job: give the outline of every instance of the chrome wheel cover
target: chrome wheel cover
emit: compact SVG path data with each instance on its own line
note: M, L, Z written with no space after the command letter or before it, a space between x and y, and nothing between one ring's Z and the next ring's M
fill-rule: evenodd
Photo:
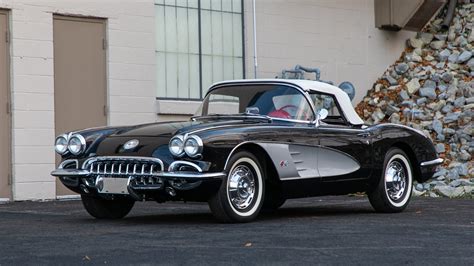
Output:
M389 163L385 172L385 187L387 195L392 201L397 202L403 200L405 193L407 189L408 179L408 175L406 167L403 162L398 160L394 160Z
M244 164L241 164L235 167L229 176L227 187L227 191L230 201L234 208L238 210L244 210L249 207L252 203L255 197L256 187L254 174L248 166Z

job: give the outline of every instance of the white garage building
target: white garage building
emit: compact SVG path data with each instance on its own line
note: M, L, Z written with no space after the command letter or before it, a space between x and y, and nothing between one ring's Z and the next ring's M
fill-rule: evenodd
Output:
M68 0L0 0L0 199L11 200L52 199L70 194L49 174L55 167L56 157L53 150L54 135L67 130L102 125L119 125L186 118L194 112L210 84L219 80L239 78L255 78L253 0L98 0L90 1ZM296 64L321 68L323 80L331 80L338 84L347 79L357 87L356 102L362 98L375 80L403 51L406 39L415 34L410 32L386 32L374 27L374 0L313 0L275 1L257 0L255 9L258 62L257 78L275 77L284 69L293 68Z

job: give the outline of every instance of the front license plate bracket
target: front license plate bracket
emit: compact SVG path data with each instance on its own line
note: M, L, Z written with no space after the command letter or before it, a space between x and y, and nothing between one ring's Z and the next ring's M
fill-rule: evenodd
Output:
M118 194L127 195L129 194L128 189L128 178L118 178L110 177L98 176L96 182L96 186L97 188L99 193L106 194Z

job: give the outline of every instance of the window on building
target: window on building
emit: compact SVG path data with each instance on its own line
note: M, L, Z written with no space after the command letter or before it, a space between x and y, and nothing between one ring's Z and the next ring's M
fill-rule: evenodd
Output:
M242 0L155 0L156 45L157 97L172 99L202 99L210 85L215 82L223 80L244 78L244 69L243 60L244 50L242 37L243 33L243 23Z

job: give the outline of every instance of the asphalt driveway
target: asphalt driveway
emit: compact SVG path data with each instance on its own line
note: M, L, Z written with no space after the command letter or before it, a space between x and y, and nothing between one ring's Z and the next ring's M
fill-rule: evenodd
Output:
M361 264L366 265L395 264L474 265L474 200L459 200L415 198L404 213L396 214L375 214L365 197L351 197L343 196L305 199L288 201L277 213L263 215L255 222L247 224L220 224L215 222L206 204L176 203L157 204L152 202L136 204L134 210L125 219L117 221L101 221L90 218L83 209L80 201L20 202L0 205L0 265L49 264L113 264L158 264L213 265L242 264L275 265L302 264L306 265L325 264Z

